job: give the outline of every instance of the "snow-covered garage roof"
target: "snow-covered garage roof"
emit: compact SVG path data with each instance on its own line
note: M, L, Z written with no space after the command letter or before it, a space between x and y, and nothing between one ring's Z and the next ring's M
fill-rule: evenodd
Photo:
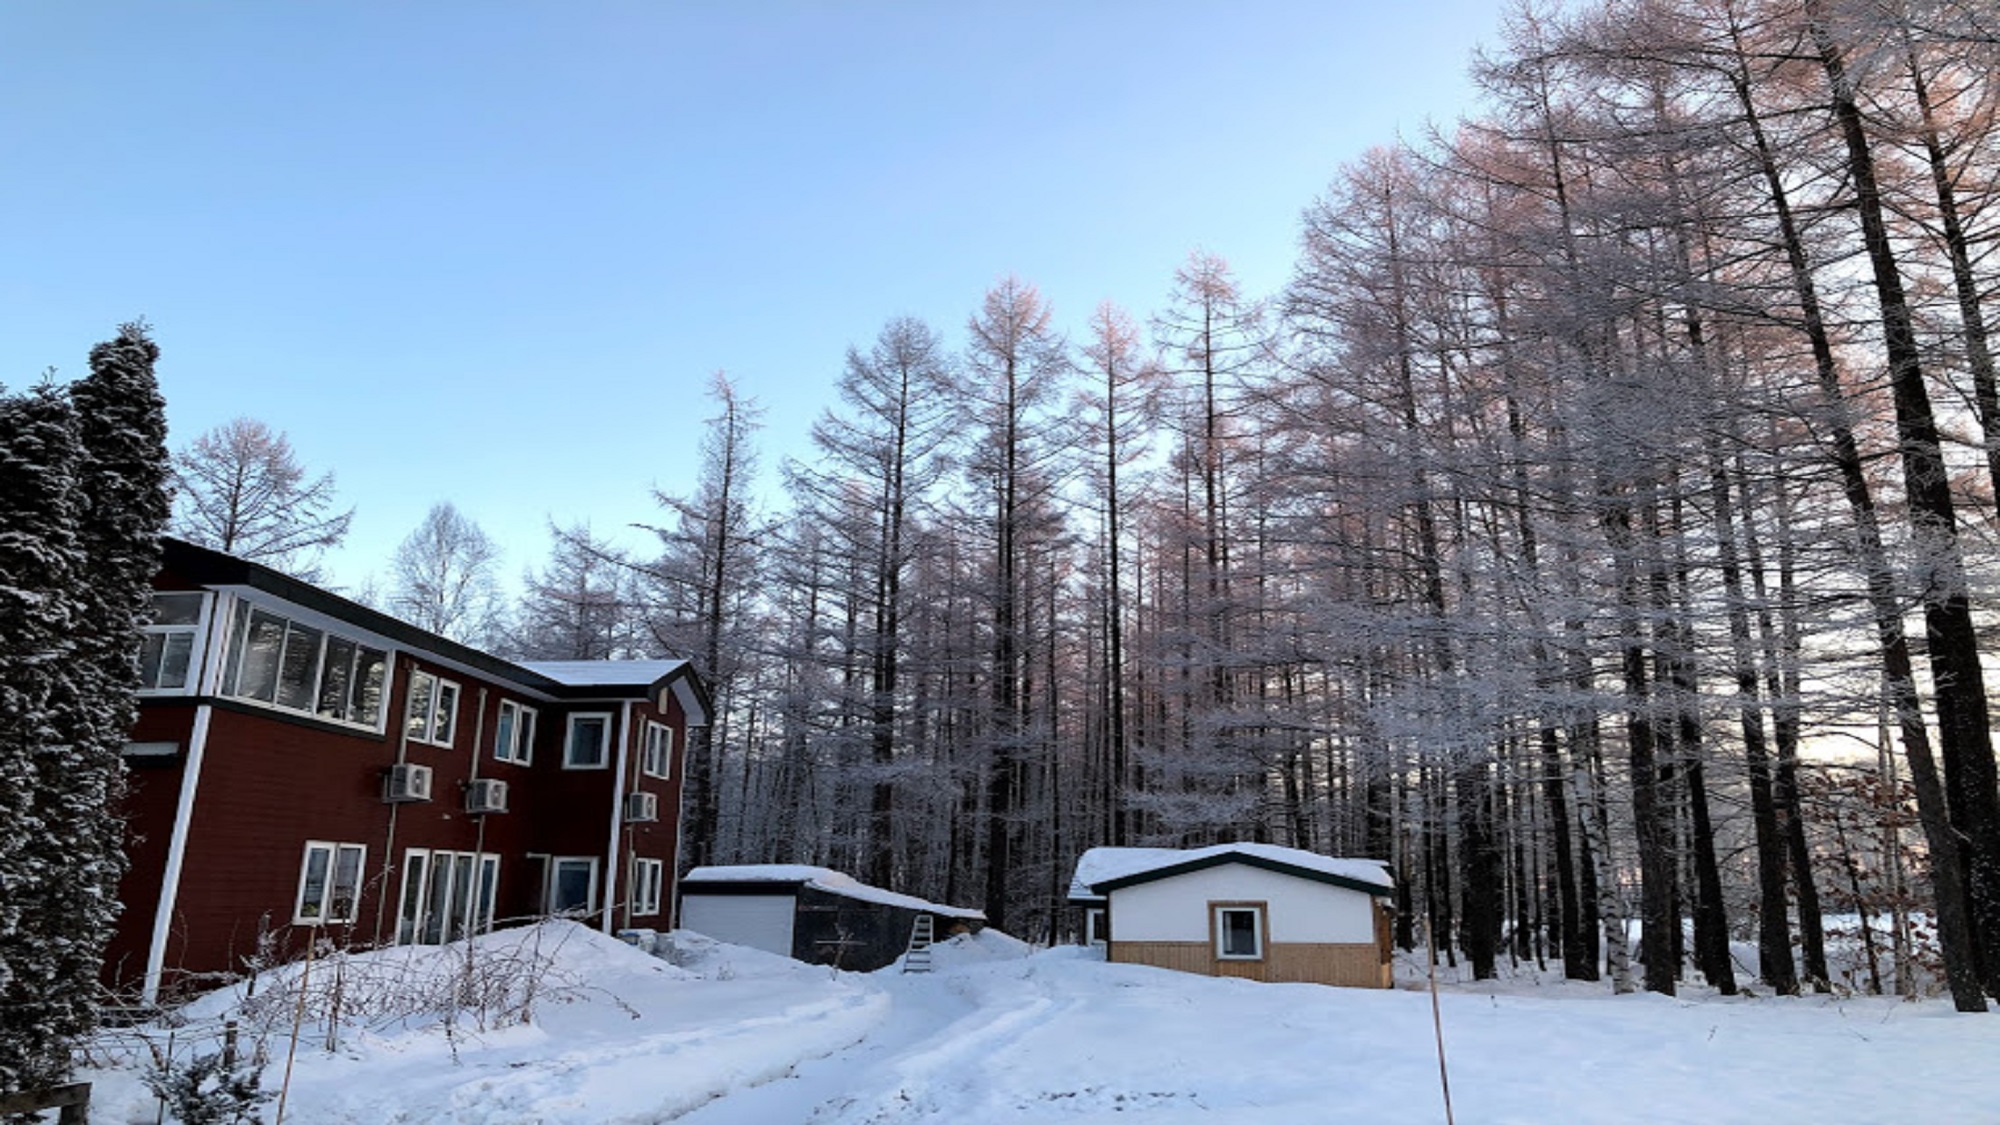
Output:
M1072 902L1099 902L1112 889L1227 863L1237 863L1284 872L1377 895L1391 894L1395 884L1380 860L1331 857L1308 851L1268 844L1239 842L1194 849L1103 847L1089 849L1079 857L1068 894Z
M731 884L768 883L793 887L804 885L852 899L932 913L939 916L983 921L985 917L982 911L943 905L865 884L842 872L818 866L789 864L725 865L695 867L681 881L683 889L699 892L700 884Z

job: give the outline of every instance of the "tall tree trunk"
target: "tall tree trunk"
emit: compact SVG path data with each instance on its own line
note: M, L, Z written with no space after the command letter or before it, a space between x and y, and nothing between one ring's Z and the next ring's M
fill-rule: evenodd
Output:
M1806 10L1828 84L1834 114L1847 148L1847 165L1878 300L1912 532L1925 579L1922 592L1927 644L1933 679L1949 821L1964 842L1974 969L1988 994L2000 994L2000 805L1983 675L1946 467L1926 385L1911 312L1885 218L1873 155L1841 48L1825 17L1821 0L1808 0Z

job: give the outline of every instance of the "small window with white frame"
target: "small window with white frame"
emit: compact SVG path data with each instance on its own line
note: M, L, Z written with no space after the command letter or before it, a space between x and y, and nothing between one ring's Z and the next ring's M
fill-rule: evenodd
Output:
M358 844L317 841L308 841L305 845L294 917L295 924L316 925L335 923L350 923L355 920L365 861L366 847Z
M673 729L664 723L647 722L645 730L645 740L642 757L642 771L646 776L665 779L670 777L673 747Z
M454 741L456 713L460 690L459 685L421 670L413 670L408 688L407 729L410 740L449 747Z
M1266 929L1265 904L1253 902L1211 904L1215 939L1215 954L1219 960L1262 960L1265 955Z
M660 912L664 883L664 862L659 859L635 858L633 862L631 910L632 915L656 915Z
M545 912L554 915L585 915L595 908L597 889L597 857L552 856L547 864L548 884L543 897Z
M567 769L602 769L609 765L612 715L608 712L587 712L570 715L567 723L563 766Z
M494 758L499 761L523 765L531 765L533 740L537 716L536 710L510 700L501 700L495 728Z
M153 620L145 627L139 659L141 691L145 693L183 693L189 688L198 660L201 632L207 611L208 595L201 592L160 592L152 595Z

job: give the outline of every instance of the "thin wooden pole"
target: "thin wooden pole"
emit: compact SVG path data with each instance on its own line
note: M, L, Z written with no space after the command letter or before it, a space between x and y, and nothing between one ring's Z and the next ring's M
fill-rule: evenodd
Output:
M1429 978L1429 988L1440 1077L1440 1082L1445 1114L1446 1125L1455 1125L1450 1093L1437 984L1437 955L1432 933L1426 932L1426 943Z
M315 929L310 932L307 953L303 965L299 982L299 996L296 1006L285 1071L275 1115L274 1125L282 1125L286 1107L299 1035L302 1025L311 968L319 932Z

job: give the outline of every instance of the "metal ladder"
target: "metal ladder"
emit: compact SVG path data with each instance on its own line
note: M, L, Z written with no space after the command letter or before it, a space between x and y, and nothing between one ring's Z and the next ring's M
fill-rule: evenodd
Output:
M933 968L931 949L934 938L934 917L927 913L919 913L915 919L903 966L903 972L931 972Z

